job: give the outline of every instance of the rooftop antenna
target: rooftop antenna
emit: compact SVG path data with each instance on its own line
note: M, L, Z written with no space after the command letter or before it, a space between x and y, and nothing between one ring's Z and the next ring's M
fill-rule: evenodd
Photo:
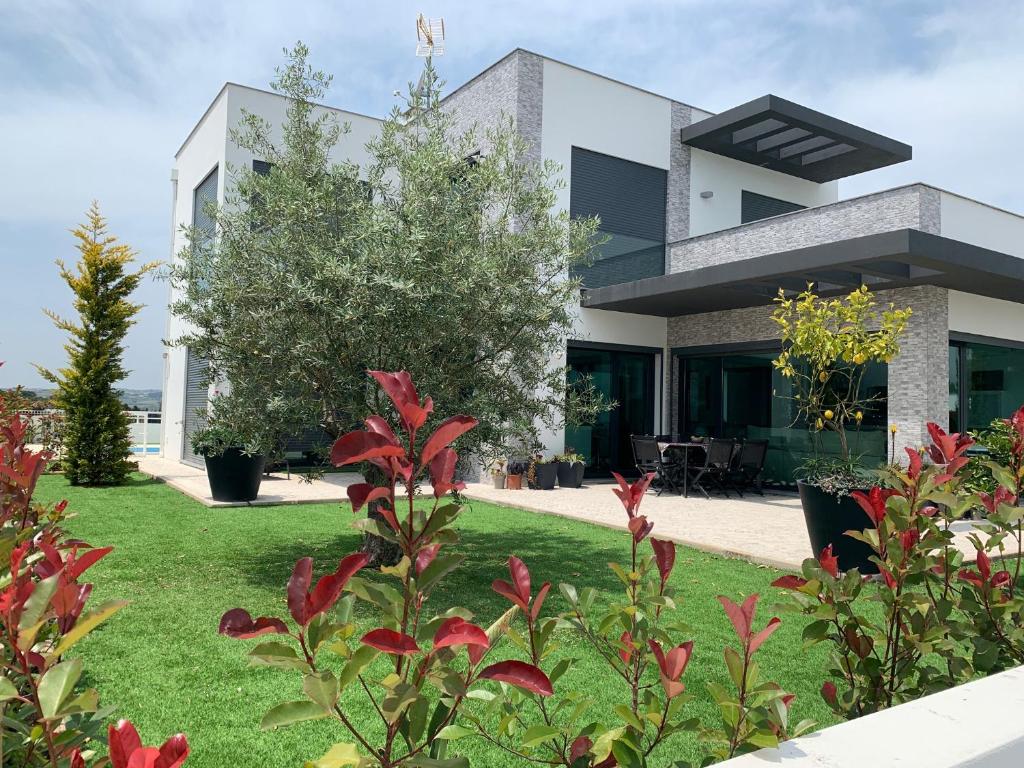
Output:
M443 18L428 19L421 12L416 19L417 40L416 57L431 57L435 55L443 55L445 39Z

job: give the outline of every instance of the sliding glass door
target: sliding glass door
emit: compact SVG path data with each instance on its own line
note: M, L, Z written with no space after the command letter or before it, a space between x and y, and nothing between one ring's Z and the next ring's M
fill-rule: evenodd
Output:
M683 352L679 353L680 386L677 413L682 437L718 437L770 441L764 473L766 481L779 485L793 485L797 468L813 454L812 435L796 418L797 413L792 396L792 383L775 370L772 362L778 353L770 350L743 351L731 354L688 356ZM868 409L860 430L854 432L852 450L870 463L885 461L886 408L882 399L873 409ZM887 387L887 371L885 365L869 366L862 387L862 395L884 399ZM820 433L816 436L827 453L838 453L838 441L833 433Z
M1024 348L955 340L949 344L949 425L952 432L987 429L995 418L1007 418L1024 403Z
M567 426L565 444L586 457L586 475L593 477L608 476L611 471L625 472L631 476L635 474L630 436L634 434L653 434L656 408L656 353L585 346L570 345L567 351L570 384L586 378L607 398L617 403L616 407L599 415L592 424Z

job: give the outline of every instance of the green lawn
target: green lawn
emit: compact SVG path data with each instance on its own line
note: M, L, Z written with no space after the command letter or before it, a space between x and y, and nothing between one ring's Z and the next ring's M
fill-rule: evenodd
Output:
M43 477L36 497L44 502L67 498L77 516L67 526L72 534L96 545L114 545L115 551L88 573L97 582L92 604L118 596L132 603L79 646L86 662L86 681L100 690L101 702L134 721L147 742L156 742L176 731L185 731L192 746L191 768L231 766L294 767L321 755L329 745L347 736L324 720L271 733L257 728L264 711L277 702L302 697L298 677L285 671L249 668L244 652L257 641L242 642L220 637L216 631L221 613L234 606L285 617L284 587L296 559L312 555L317 574L333 568L340 557L358 548L359 534L350 528L350 508L336 504L246 508L208 509L164 485L137 475L126 488L72 489L59 475ZM620 585L605 563L628 558L628 538L623 532L475 501L460 521L461 548L469 560L431 600L439 610L454 603L466 605L486 625L507 607L488 587L494 578L506 575L506 556L512 552L527 561L536 585L545 580L593 586L609 594ZM724 594L737 598L759 591L764 597L758 624L766 623L779 592L768 585L779 574L769 569L680 547L673 581L682 595L681 616L697 630L695 656L683 680L698 697L689 711L706 718L715 716L703 685L708 679L726 683L722 645L733 638L715 595ZM792 716L829 724L834 719L818 696L824 664L824 647L801 651L802 618L785 614L782 627L761 651L761 669L797 696ZM595 697L602 714L620 702L616 679L567 632L562 650L578 660L557 686L584 689ZM515 766L516 761L467 738L456 744L479 767ZM682 734L662 752L662 763L697 756L697 736ZM562 597L553 592L546 609L564 610ZM353 711L357 721L368 713Z

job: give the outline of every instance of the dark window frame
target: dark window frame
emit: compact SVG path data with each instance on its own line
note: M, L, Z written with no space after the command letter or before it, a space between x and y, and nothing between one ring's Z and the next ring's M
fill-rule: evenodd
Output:
M745 224L795 212L805 210L808 206L744 189L741 192L741 224ZM755 207L773 208L772 212L759 212L755 215Z

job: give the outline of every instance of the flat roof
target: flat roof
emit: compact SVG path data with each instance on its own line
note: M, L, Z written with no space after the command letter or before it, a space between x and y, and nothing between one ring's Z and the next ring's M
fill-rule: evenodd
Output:
M584 307L638 314L668 317L771 304L779 289L795 294L811 283L820 295L844 294L863 284L875 291L917 285L932 285L1019 303L1024 295L1024 259L915 229L902 229L775 253L609 286L584 290L581 303Z
M680 139L684 144L755 165L820 183L830 181L908 160L913 156L911 146L768 93L757 99L696 122L682 129Z

